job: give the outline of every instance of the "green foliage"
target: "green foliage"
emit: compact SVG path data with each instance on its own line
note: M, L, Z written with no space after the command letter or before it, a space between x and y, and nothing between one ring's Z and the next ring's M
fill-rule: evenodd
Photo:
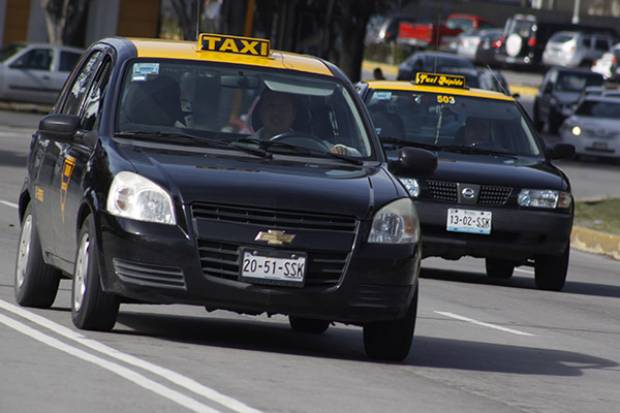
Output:
M575 206L575 224L596 230L616 234L620 234L620 199L608 199L606 200L587 202L577 202Z

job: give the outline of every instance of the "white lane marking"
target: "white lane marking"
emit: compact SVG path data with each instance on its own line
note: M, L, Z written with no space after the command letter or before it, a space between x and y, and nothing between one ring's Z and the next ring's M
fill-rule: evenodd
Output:
M7 201L3 200L0 200L0 204L1 204L17 209L18 207L18 205L12 202Z
M535 274L533 270L525 268L515 268L515 271L531 275L533 275Z
M166 368L154 364L131 355L119 351L95 340L89 338L57 323L0 299L0 308L17 315L54 332L64 337L105 355L143 369L190 391L206 398L239 413L261 413L261 412L231 397L227 396L196 381Z
M496 325L489 323L483 322L473 319L448 312L434 311L436 313L442 315L446 317L453 318L462 321L468 322L473 324L490 328L522 336L534 336L533 334L509 328Z
M218 413L219 411L197 401L179 392L158 383L128 368L121 365L104 359L67 344L51 336L45 334L18 321L17 321L0 313L0 323L5 325L44 344L75 357L98 366L122 377L150 391L168 399L192 411L200 413Z

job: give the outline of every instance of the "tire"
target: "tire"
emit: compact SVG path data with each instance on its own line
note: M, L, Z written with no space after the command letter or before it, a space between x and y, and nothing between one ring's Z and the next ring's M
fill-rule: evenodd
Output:
M71 305L72 321L76 327L87 330L110 331L113 327L116 321L119 309L119 299L114 295L103 291L101 287L99 270L94 221L92 215L84 221L78 237L78 246L72 283Z
M505 260L487 258L485 261L487 277L495 279L508 279L512 277L514 271L515 265L513 262Z
M376 360L395 361L402 361L408 356L412 342L414 333L417 313L418 293L419 288L416 284L416 289L413 299L407 312L403 318L391 321L375 322L364 325L363 331L365 351L368 357Z
M55 300L57 294L60 278L60 271L44 262L41 245L35 220L30 205L28 205L23 216L16 260L14 290L16 302L22 306L44 308L49 308Z
M570 245L568 245L564 253L558 256L550 255L539 256L535 258L535 280L537 288L541 290L556 291L561 291L565 284L567 274L570 251Z
M315 319L301 318L293 316L289 316L289 321L291 328L295 331L303 333L316 334L316 335L324 333L328 329L330 325L329 321Z

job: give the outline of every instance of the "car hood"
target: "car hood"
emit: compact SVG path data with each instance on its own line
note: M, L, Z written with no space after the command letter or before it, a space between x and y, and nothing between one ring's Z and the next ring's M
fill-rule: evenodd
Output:
M517 188L548 189L567 190L568 184L563 175L557 168L541 159L522 157L513 158L500 156L478 155L442 152L438 153L438 166L435 172L429 179L464 183L506 186Z
M185 150L162 150L123 144L119 149L127 159L131 161L137 172L167 188L174 196L178 196L184 204L203 202L295 211L303 211L351 216L365 220L375 208L397 197L406 195L380 163L362 166L353 165L338 161L315 161L307 158L307 162L289 159L265 159L233 154L228 151L212 151L192 152Z

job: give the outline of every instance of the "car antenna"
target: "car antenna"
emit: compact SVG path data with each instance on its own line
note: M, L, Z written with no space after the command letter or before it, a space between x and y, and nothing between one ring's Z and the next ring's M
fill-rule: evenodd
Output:
M486 66L486 68L491 74L503 93L508 96L510 96L510 94L509 90L507 90L503 83L500 81L495 72L488 63Z
M196 41L198 41L200 33L200 10L201 2L200 0L196 0L196 32L195 30L196 37Z

